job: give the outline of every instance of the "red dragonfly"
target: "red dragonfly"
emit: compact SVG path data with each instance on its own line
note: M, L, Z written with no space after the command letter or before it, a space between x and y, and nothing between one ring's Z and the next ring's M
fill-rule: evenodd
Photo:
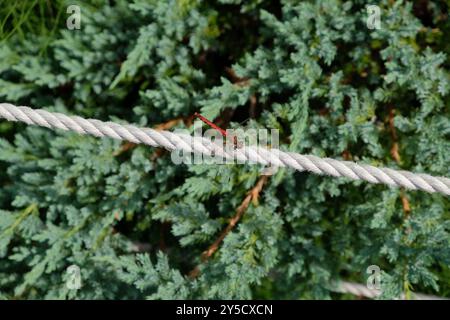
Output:
M200 114L196 112L194 113L194 117L196 117L214 129L220 132L223 137L226 138L227 138L227 132L215 124L204 117ZM234 147L235 149L239 147L237 136L234 135L233 137L232 135Z

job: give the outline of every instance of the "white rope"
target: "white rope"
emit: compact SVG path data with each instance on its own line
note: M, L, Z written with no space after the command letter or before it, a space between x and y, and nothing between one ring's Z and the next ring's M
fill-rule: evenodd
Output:
M300 171L308 171L322 175L329 175L335 177L345 177L355 180L363 180L373 183L379 183L414 190L421 190L432 193L437 192L450 196L450 179L445 177L435 177L430 175L377 167L315 156L281 151L277 149L270 149L254 146L239 148L230 150L212 142L209 139L147 128L141 128L131 125L123 125L112 122L104 122L93 119L86 119L76 116L69 116L59 113L54 113L39 109L33 109L23 106L17 106L7 103L0 103L0 118L4 118L10 121L18 121L50 128L54 128L102 137L110 137L115 139L126 140L137 144L141 143L155 147L163 147L169 150L180 149L189 152L220 156L226 159L237 159L241 161L281 167L290 167Z
M370 289L366 286L356 283L343 281L336 284L332 287L332 291L351 294L359 297L363 297L373 299L381 295L381 290L374 289ZM446 298L430 295L419 293L411 293L411 299L418 300L446 300ZM406 299L405 294L402 294L400 298L402 300Z

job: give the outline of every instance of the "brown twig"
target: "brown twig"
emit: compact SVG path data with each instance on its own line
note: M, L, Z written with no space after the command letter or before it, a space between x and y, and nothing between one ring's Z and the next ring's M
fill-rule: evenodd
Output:
M394 107L390 107L389 114L389 125L392 141L392 145L390 151L392 158L398 163L396 164L401 164L401 158L399 152L398 136L396 130L394 123L395 113L395 109ZM411 210L409 201L406 195L406 193L404 189L402 187L401 191L401 195L400 195L402 203L404 214L405 212L405 217L408 217Z
M396 131L394 124L395 113L395 109L391 107L390 109L389 116L389 126L393 143L391 148L390 151L392 158L399 164L401 163L401 159L399 153L398 137Z
M257 100L257 98L255 94L253 94L250 96L250 100L249 113L250 118L256 118Z
M233 83L233 84L243 87L250 85L250 78L244 77L246 78L242 78L236 75L235 71L231 68L230 67L226 67L225 70L230 77Z
M243 201L237 209L235 214L230 220L227 226L221 233L217 239L202 253L201 257L202 263L206 262L219 248L220 245L225 238L235 227L245 213L251 201L255 207L258 203L258 199L261 191L269 176L264 175L259 178L256 184L247 194ZM195 278L199 275L200 271L200 267L198 264L189 274L189 278Z
M184 121L186 119L183 117L179 117L172 119L166 122L159 124L155 126L154 127L155 130L167 130L173 127L179 123L180 121Z
M114 157L116 157L127 151L136 147L136 144L131 142L126 142L121 145L120 149L116 150L113 154Z
M349 150L347 149L346 149L342 152L342 156L344 160L348 161L352 160L352 156Z

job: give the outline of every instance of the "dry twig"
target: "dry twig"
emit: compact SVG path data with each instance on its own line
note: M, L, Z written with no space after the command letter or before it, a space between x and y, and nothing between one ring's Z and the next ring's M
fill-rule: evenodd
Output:
M269 176L263 175L259 179L256 184L247 194L243 201L237 209L235 214L230 220L227 226L221 233L217 239L202 253L201 258L202 262L205 262L218 250L220 245L225 238L234 228L240 220L245 213L251 201L255 207L258 203L258 199L261 191ZM199 275L200 271L199 264L189 274L190 278L195 278Z

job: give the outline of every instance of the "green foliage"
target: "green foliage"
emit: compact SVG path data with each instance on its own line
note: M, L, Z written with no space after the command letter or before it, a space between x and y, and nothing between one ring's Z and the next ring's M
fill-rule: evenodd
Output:
M31 33L39 36L41 40L41 48L44 49L55 35L56 31L61 24L61 16L65 8L63 0L51 1L29 0L16 1L0 0L0 41L6 41L15 36L19 37L21 40L25 40Z
M267 181L257 202L251 201L244 215L207 262L202 263L201 254L217 239L260 176L260 167L248 165L173 165L169 154L144 146L125 148L121 142L0 121L0 297L11 298L105 299L258 298L286 299L343 297L330 292L330 285L336 278L366 283L366 267L377 264L382 270L383 298L392 298L418 291L450 297L450 201L443 195L399 190L377 185L281 170ZM13 13L2 22L0 50L0 100L106 120L122 120L150 127L200 110L207 118L231 119L230 128L250 117L247 126L279 129L282 149L428 173L450 177L450 60L448 1L380 1L382 29L370 31L366 26L366 0L255 1L163 1L137 0L97 2L78 1L82 13L81 30L65 30L65 2L38 2L50 20L43 21L35 4L20 11L9 2L0 11ZM82 289L72 290L66 286L69 265L81 267ZM395 139L398 144L399 162L390 155ZM194 279L188 275L198 265L201 273ZM404 212L404 195L409 201L410 211ZM30 27L36 34L27 34Z

